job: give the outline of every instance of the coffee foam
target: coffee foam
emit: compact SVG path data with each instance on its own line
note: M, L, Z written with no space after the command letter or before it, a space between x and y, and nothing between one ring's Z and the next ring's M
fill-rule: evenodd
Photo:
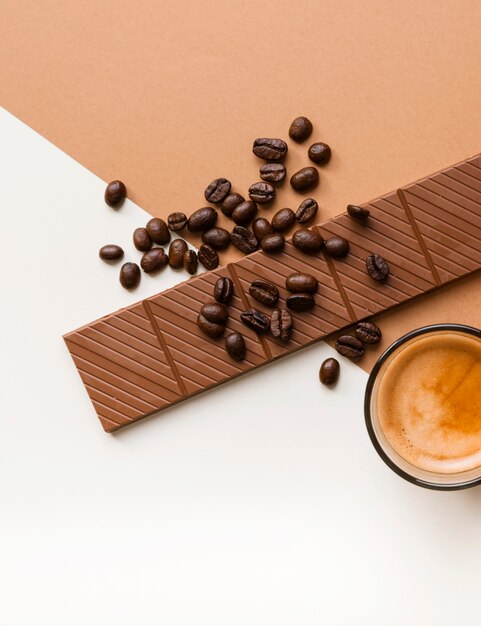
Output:
M387 366L379 382L377 403L379 424L389 444L400 456L413 465L424 470L441 473L450 473L468 471L481 465L481 340L473 336L452 332L437 332L419 338L399 351Z

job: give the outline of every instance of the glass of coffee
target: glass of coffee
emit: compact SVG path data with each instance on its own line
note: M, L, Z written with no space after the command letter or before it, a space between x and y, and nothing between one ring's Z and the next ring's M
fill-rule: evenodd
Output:
M462 489L481 483L481 330L458 324L439 324L424 327L410 332L393 343L382 355L374 367L368 381L365 398L365 416L368 432L374 446L384 462L399 475L412 483L428 488L442 490Z

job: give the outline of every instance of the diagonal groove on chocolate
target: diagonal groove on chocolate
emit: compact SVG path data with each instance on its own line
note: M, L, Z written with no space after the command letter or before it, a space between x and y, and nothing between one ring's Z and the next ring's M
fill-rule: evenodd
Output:
M323 237L340 236L350 241L350 253L342 260L328 259L321 253L315 256L305 255L288 242L283 252L273 255L258 251L239 261L192 278L171 289L98 320L66 335L65 341L104 429L110 432L324 338L352 324L414 298L481 268L481 156L476 156L363 205L369 209L371 215L364 224L344 214L315 227ZM292 312L294 327L290 341L286 344L269 334L261 337L240 322L240 313L250 305L269 315L273 310L251 299L248 286L255 279L271 280L279 289L281 307L286 302L285 277L294 271L311 273L320 281L314 308L305 312ZM220 276L233 278L235 285L235 294L230 304L226 332L240 332L245 338L247 351L244 361L234 361L225 351L224 338L210 339L199 330L196 321L201 305L212 301L215 282ZM365 258L372 253L382 255L389 263L390 273L386 282L376 282L366 273Z

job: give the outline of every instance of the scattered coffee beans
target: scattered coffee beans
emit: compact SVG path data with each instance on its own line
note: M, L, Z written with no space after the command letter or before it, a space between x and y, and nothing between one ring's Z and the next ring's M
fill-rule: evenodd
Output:
M257 204L253 201L244 201L237 206L232 213L231 217L234 222L239 225L244 226L248 224L253 220L257 213Z
M168 263L168 258L163 249L161 248L154 248L145 252L142 257L140 263L141 268L147 273L152 273L165 267Z
M193 275L197 272L198 261L197 254L194 250L188 249L183 256L183 264L184 268L189 274Z
M213 303L204 304L201 308L200 312L203 317L209 321L220 324L225 324L227 320L228 314L227 307L223 304L217 302Z
M327 164L330 160L331 156L331 148L326 144L322 142L318 142L311 145L308 151L308 156L310 160L319 165L323 165Z
M136 287L140 283L141 274L139 266L134 263L128 262L123 264L120 271L119 279L122 286L127 289L131 289Z
M187 218L185 214L181 212L174 212L169 215L167 222L169 230L176 232L181 230L186 227L188 222Z
M361 340L365 344L376 344L380 342L382 338L382 333L380 328L375 324L371 322L359 322L355 328L355 334L357 338Z
M211 207L205 207L195 211L189 218L187 225L189 231L194 232L198 232L205 231L213 227L217 219L217 211Z
M349 335L343 335L336 340L336 349L341 355L351 359L358 359L362 357L364 353L364 346L362 342L356 337Z
M387 263L381 255L375 254L371 254L366 259L366 266L369 276L374 280L379 281L383 281L388 277L389 273L389 267Z
M269 330L270 322L269 317L255 308L252 308L247 311L241 312L241 321L247 326L253 330L257 333L264 333Z
M123 182L118 180L114 180L108 184L104 195L105 201L110 207L115 208L120 207L123 203L126 197L126 188Z
M295 214L295 218L299 224L304 224L312 220L318 211L318 204L315 199L310 198L306 198L299 206Z
M349 216L357 220L362 221L366 220L370 216L370 211L366 208L350 204L351 205L347 205L347 212Z
M146 230L148 234L154 243L161 245L167 244L170 240L171 236L170 232L164 220L159 218L151 218L146 225Z
M241 203L245 201L245 199L240 193L233 192L228 195L223 201L221 205L221 209L222 213L229 217L231 216L235 208Z
M276 212L272 219L272 225L273 229L279 232L285 232L291 228L295 221L295 213L289 208L283 208Z
M275 285L268 281L259 279L252 282L249 288L249 292L252 297L259 302L272 307L276 305L279 298L279 291Z
M218 254L214 248L207 244L204 244L200 246L198 253L198 261L208 270L212 270L219 266L219 258Z
M270 183L264 182L257 182L250 186L248 191L250 199L260 204L271 202L275 197L276 192L274 187Z
M306 229L300 229L294 232L292 239L292 244L301 251L307 254L315 254L322 249L324 242L322 238L317 231Z
M325 385L332 385L337 382L339 376L340 370L340 366L338 361L334 358L327 358L322 364L320 368L319 375L320 381Z
M343 258L348 254L349 250L349 242L345 239L341 237L335 236L330 238L325 241L325 249L329 256L336 258Z
M270 182L280 182L285 179L286 173L286 169L284 165L280 163L267 163L260 167L260 176L262 180Z
M141 227L136 229L133 234L133 243L137 250L141 251L145 251L149 250L152 246L152 240L147 232L146 228Z
M183 257L188 248L187 244L184 240L180 239L174 239L171 243L169 249L168 255L169 263L170 267L174 269L179 269L183 267Z
M285 309L277 308L272 313L270 321L270 329L273 336L280 339L284 342L287 342L290 338L292 333L293 323L290 313Z
M219 227L215 227L205 231L202 235L202 242L209 245L213 248L217 250L223 250L229 246L230 240L230 233L226 229Z
M225 337L225 347L227 352L234 360L239 361L243 360L245 356L246 352L246 347L244 338L239 332L231 333Z
M99 251L99 256L102 260L109 261L117 260L123 257L124 253L123 249L119 245L109 244L103 246Z
M300 192L305 191L314 187L318 184L319 180L319 175L318 170L314 167L305 167L293 174L290 180L292 186L295 190Z
M298 142L301 142L305 140L311 135L313 128L311 121L307 118L302 116L294 119L290 126L289 130L289 134L290 138Z
M225 330L225 325L222 323L218 323L209 321L200 313L197 318L197 324L200 330L210 337L215 339L220 337L224 334Z
M273 230L272 226L268 220L264 218L255 218L252 224L252 229L256 237L260 242L263 238L268 235L273 234Z
M233 283L231 279L227 277L221 277L215 282L214 293L214 297L217 302L224 304L228 304L231 300L233 296L234 288Z
M231 241L234 246L238 249L245 254L249 254L253 252L257 249L258 245L258 241L254 234L249 230L242 226L235 226L231 234Z
M209 184L205 190L204 195L206 200L215 204L222 202L230 192L231 186L231 182L224 178L219 178L214 180Z
M288 149L286 142L280 139L272 138L259 138L254 141L253 148L254 154L260 158L270 161L277 161L281 160L286 156Z
M306 311L312 308L315 303L313 295L308 293L296 293L291 295L286 298L286 306L290 309L294 311L301 312Z
M260 246L262 250L268 253L276 253L282 251L285 245L285 237L281 234L273 234L265 236L261 239Z
M292 293L304 293L313 294L317 291L318 285L318 280L311 275L303 273L293 273L286 277L286 289Z

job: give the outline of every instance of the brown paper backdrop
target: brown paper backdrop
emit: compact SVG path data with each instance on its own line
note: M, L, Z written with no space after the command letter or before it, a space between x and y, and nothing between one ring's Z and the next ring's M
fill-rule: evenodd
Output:
M365 201L471 155L481 150L481 3L477 0L362 1L316 0L261 2L257 0L185 1L94 0L76 3L41 0L3 0L0 27L1 104L106 181L118 177L126 182L131 198L154 215L165 216L173 210L191 211L205 204L202 191L213 177L224 176L232 180L236 189L243 192L258 179L259 162L250 151L255 136L286 136L291 118L301 114L311 117L316 128L311 139L327 141L333 148L332 162L321 171L322 183L313 195L321 206L320 219L343 211L347 203ZM480 275L383 317L384 345L405 330L433 321L461 321L481 325ZM274 207L266 211L267 216L283 206L296 207L302 198L284 186ZM307 163L306 146L291 146L287 164L290 171ZM368 369L378 352L372 351L361 365Z

